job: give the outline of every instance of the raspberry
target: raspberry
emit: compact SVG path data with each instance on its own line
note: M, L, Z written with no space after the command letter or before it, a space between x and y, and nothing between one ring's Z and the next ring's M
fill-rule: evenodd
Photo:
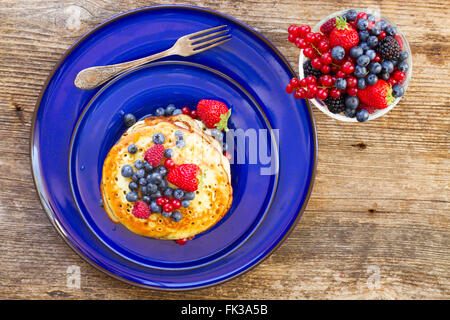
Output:
M395 38L391 36L388 36L383 39L380 42L377 50L380 55L383 59L393 61L397 61L399 58L400 50L400 46L398 42Z
M157 166L161 161L163 158L165 149L163 145L159 144L157 144L145 151L144 155L144 159L153 166Z
M320 27L320 31L324 34L329 34L334 28L336 24L336 18L331 18Z
M324 100L323 101L327 106L330 111L331 112L336 114L341 112L345 110L345 107L344 98L342 95L337 98L332 98L334 97L330 96Z
M136 202L133 208L132 213L136 218L143 219L148 219L151 213L151 211L149 207L144 201L140 200Z

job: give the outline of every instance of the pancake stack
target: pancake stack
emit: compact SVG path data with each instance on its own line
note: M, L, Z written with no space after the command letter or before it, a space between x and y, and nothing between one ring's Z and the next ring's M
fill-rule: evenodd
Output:
M221 143L205 132L197 121L186 115L181 114L174 116L150 117L136 123L125 132L109 152L104 162L102 173L101 190L104 207L109 217L113 222L122 224L134 233L152 238L172 240L190 238L211 228L224 216L231 206L233 191L231 185L230 164L227 158L223 155ZM151 213L147 219L137 218L132 214L135 203L127 200L126 195L130 191L129 186L132 179L125 177L121 174L122 166L131 165L138 159L144 160L144 152L156 144L151 139L157 133L162 133L165 138L163 145L165 149L173 149L172 159L176 165L189 164L195 164L200 168L201 176L194 198L188 207L181 207L177 210L182 214L182 219L177 222L170 217L166 217L159 213ZM177 139L175 132L182 131L183 139L186 143L184 147L180 148L176 145ZM137 152L133 154L127 151L130 144L137 146ZM168 187L175 189L178 187L169 183ZM142 198L142 192L138 191L140 198ZM160 165L165 162L163 158Z

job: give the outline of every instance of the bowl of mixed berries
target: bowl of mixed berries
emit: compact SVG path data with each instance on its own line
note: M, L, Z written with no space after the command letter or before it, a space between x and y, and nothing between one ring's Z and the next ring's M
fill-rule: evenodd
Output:
M288 30L289 34L288 40L300 49L299 68L299 78L292 78L285 90L299 99L307 99L323 112L333 118L341 121L352 122L362 122L375 119L385 114L397 105L400 100L404 95L412 74L412 61L410 47L405 37L395 24L382 15L367 10L351 9L333 13L325 18L312 28L306 25L299 26L291 25Z

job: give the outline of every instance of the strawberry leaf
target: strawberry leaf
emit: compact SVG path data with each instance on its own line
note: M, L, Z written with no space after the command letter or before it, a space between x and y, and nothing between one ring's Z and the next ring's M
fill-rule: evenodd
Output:
M226 114L221 114L220 117L221 120L217 123L215 125L216 128L220 130L228 131L227 123L229 118L231 114L231 110L230 108Z
M341 30L348 29L348 25L345 18L341 17L337 16L339 17L336 17L336 21L335 28L339 30Z

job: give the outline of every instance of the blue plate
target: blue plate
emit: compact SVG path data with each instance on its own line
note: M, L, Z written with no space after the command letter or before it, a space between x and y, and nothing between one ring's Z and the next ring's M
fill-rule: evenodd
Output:
M36 106L31 131L31 152L33 175L42 204L54 226L70 246L87 261L107 274L135 285L168 290L181 290L205 287L226 281L252 268L276 249L293 229L304 211L310 195L315 174L317 157L316 130L312 110L305 102L285 93L285 85L296 74L278 50L257 32L232 17L210 10L196 7L168 5L144 8L122 14L103 23L86 34L67 51L55 67L44 86ZM264 112L272 128L279 130L279 156L280 166L278 184L270 209L254 234L237 249L226 256L203 266L181 270L170 270L150 267L137 263L110 249L91 229L79 213L71 191L69 175L69 148L73 132L84 109L98 91L79 91L73 84L76 74L86 67L116 63L142 57L169 48L181 35L224 24L229 25L233 39L220 47L186 58L169 58L196 63L221 72L238 83L256 102ZM180 251L188 247L190 243L172 249Z
M81 117L72 141L69 167L74 196L79 210L87 224L103 243L116 252L131 261L148 267L172 270L198 267L215 261L234 251L248 239L257 228L270 207L270 203L274 194L278 175L262 175L261 170L268 167L259 163L250 163L249 154L251 150L247 142L244 150L239 151L246 157L242 164L232 164L231 169L233 192L233 205L223 219L215 226L206 232L197 236L182 249L173 241L156 240L134 234L121 224L117 225L110 220L103 209L99 207L101 174L104 160L110 149L117 141L126 129L123 119L123 114L132 113L138 118L143 118L154 112L159 107L172 103L180 108L186 105L193 106L201 99L219 99L232 109L232 116L229 121L229 129L239 128L247 132L258 132L264 129L268 136L261 142L271 155L271 141L275 141L275 136L270 136L271 128L259 106L240 85L224 75L203 66L185 62L160 62L133 70L120 77L102 89L89 103ZM273 147L274 153L272 167L278 167L277 147Z

